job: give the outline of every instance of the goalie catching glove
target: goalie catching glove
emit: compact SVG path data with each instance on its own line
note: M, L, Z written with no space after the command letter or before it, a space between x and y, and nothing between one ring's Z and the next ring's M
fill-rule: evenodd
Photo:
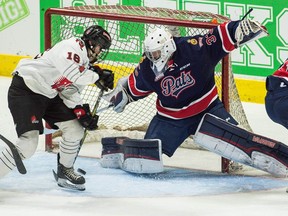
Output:
M94 65L90 67L90 71L91 70L95 72L99 75L99 79L95 82L96 86L102 90L108 91L106 90L110 89L113 89L114 81L114 75L112 71L107 69L102 69L98 66L96 65Z
M261 26L258 22L252 20L246 19L240 21L237 28L236 27L235 36L236 43L235 46L237 47L241 46L247 43L261 38L269 35L269 34L265 27Z
M124 78L120 78L115 89L112 92L105 95L102 98L107 101L114 106L113 110L118 113L122 112L125 108L126 105L131 102L134 101L128 93L127 90L128 86L127 81L128 83L128 77L122 77Z
M90 109L89 104L84 104L82 105L78 105L74 108L74 112L77 117L77 118L82 126L88 130L93 130L97 129L98 125L97 125L99 117L97 115L93 116L92 115L90 111Z

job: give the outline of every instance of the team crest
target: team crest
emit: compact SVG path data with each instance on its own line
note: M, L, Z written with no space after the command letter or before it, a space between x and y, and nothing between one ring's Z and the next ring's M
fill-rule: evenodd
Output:
M197 45L197 43L198 43L196 39L190 39L186 42L193 44L191 45Z
M32 117L31 115L31 123L34 124L38 124L39 122L39 121L34 114Z

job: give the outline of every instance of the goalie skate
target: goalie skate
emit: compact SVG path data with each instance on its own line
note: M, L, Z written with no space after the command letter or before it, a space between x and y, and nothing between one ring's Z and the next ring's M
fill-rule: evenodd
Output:
M57 174L53 169L53 174L56 181L59 187L62 187L68 189L83 191L85 190L85 178L74 171L73 167L71 168L67 168L60 164L58 164L58 169Z

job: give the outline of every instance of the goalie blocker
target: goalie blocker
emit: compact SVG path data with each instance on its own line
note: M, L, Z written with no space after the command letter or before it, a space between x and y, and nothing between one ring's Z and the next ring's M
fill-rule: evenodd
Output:
M158 173L163 171L162 150L161 141L157 139L131 139L127 137L109 137L105 138L102 138L102 152L100 162L101 166L105 168L119 168L125 171L133 173L143 174L154 173Z
M265 171L277 177L287 177L288 155L288 147L283 143L249 132L210 114L206 114L202 119L194 136L194 141L201 146L228 159Z

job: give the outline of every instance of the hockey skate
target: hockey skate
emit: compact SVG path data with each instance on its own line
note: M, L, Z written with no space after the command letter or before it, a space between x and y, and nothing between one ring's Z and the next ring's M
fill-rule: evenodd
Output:
M85 178L81 175L76 172L75 172L73 167L69 168L66 167L59 163L59 153L58 156L58 163L57 174L53 169L53 174L56 181L58 185L59 186L64 188L82 191L86 190L85 189Z

